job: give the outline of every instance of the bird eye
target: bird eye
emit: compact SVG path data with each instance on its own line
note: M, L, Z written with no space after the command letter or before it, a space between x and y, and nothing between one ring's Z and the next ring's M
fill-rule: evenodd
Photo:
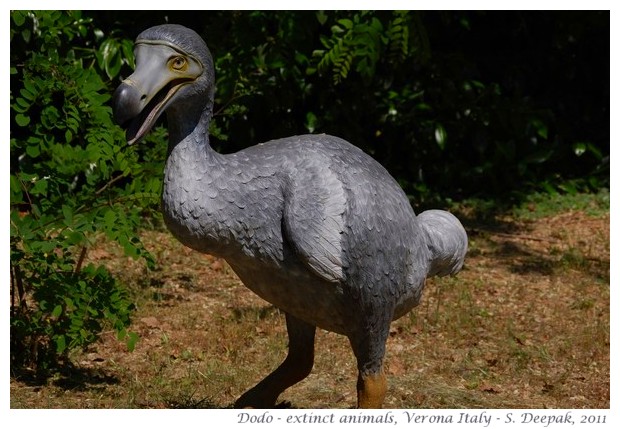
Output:
M175 57L171 59L171 67L175 70L179 70L177 71L183 70L186 68L187 60L183 57Z

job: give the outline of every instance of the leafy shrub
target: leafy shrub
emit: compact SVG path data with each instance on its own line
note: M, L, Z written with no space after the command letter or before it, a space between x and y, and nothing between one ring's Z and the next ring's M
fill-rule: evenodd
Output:
M312 66L307 71L311 74L315 72L324 73L331 69L334 84L338 84L347 78L350 70L355 64L355 69L362 77L367 85L370 84L375 75L377 64L382 58L393 66L402 62L410 55L412 50L421 55L425 54L428 48L422 44L418 38L414 40L413 49L410 49L410 27L414 30L423 30L422 26L411 26L410 22L414 16L402 11L396 11L387 20L387 29L375 13L367 11L355 12L352 17L337 19L337 23L331 26L331 37L321 36L320 40L325 49L318 49L313 52L313 56L319 60L315 70ZM324 23L327 19L327 15L320 13L317 18ZM414 35L419 34L414 31Z
M143 258L152 265L152 259L141 243L136 233L152 203L157 200L161 186L158 174L154 174L161 166L136 150L125 150L123 132L112 123L110 107L106 106L114 84L105 82L101 76L113 77L127 61L113 52L127 43L106 36L78 12L39 11L35 12L13 11L11 15L11 161L10 184L11 310L11 360L14 365L34 365L43 371L66 357L69 352L92 343L106 326L115 330L131 349L136 344L137 336L126 332L133 306L125 290L104 267L84 263L88 249L102 234L119 243L128 255Z

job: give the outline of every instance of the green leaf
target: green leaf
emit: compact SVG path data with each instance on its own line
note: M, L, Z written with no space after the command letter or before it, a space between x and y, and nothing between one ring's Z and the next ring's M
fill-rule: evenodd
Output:
M30 117L25 115L21 113L20 113L15 116L15 120L18 125L22 127L26 127L30 122Z
M13 110L19 113L24 113L28 111L29 110L29 106L27 107L22 106L18 103L15 103L10 106L14 109ZM18 100L25 100L22 98L18 98Z
M65 219L65 224L69 226L72 222L73 216L73 210L70 206L63 204L61 209L64 217Z
M53 106L46 106L41 113L41 123L48 129L52 129L56 127L58 123L60 116L58 110Z
M23 192L21 184L17 176L10 174L10 185L11 197L10 199L11 205L21 203L23 200Z
M138 341L139 340L139 336L135 333L133 332L129 332L127 336L126 342L128 350L131 352L133 352Z
M587 150L587 144L583 142L577 142L573 144L573 151L577 157L582 156Z
M72 311L76 308L72 299L68 297L65 297L64 300L67 307L67 310Z
M40 146L38 145L28 145L26 148L26 152L31 158L35 158L39 156L40 154Z
M110 209L105 212L105 213L103 217L104 222L108 228L112 228L117 225L116 224L116 223L117 218L115 210Z
M66 339L64 335L61 335L56 337L56 350L57 354L61 355L66 349Z
M119 73L122 65L120 57L118 55L114 57L113 58L110 62L106 63L106 68L105 68L107 76L111 78L112 78L116 77ZM101 96L107 98L110 96L106 94Z
M36 95L24 88L20 89L20 94L24 99L33 101L36 97Z
M112 78L116 76L120 70L121 66L120 46L117 40L111 38L105 40L101 45L99 51L101 55L101 59L103 62L104 69L109 78Z
M31 242L31 248L41 252L47 254L53 251L56 247L56 242L54 241L47 240L43 241L35 241Z
M70 231L66 236L68 242L72 245L77 245L81 244L84 240L84 235L81 233L77 231Z
M545 139L549 138L548 137L548 128L546 124L541 120L537 119L532 120L532 125L535 129L537 134L541 137Z
M20 27L24 24L26 16L26 12L22 11L15 11L11 13L11 16L16 26Z
M133 41L128 39L126 39L121 42L121 49L124 57L127 62L128 65L133 69L135 69L135 59L133 51Z
M337 21L340 24L345 28L350 30L351 29L353 28L353 23L351 20L347 19L341 19Z
M127 332L125 328L123 328L117 331L117 340L121 341L122 340L126 338ZM108 318L111 318L109 314L105 316Z
M51 314L51 316L56 318L60 316L62 313L62 306L60 305L56 305L53 310Z
M334 34L340 34L344 33L344 31L341 27L337 25L333 25L331 28L331 32Z
M21 32L23 40L27 43L30 43L31 33L30 29L26 28L24 29Z
M603 157L602 153L598 147L594 144L589 142L587 144L586 142L587 148L587 150L599 160L601 160Z
M18 105L24 109L29 109L31 105L31 103L25 99L21 97L17 97L16 100L15 99L17 105Z
M24 79L23 83L24 85L24 89L30 94L35 95L39 92L33 80L29 79Z
M306 127L309 133L313 133L315 131L318 120L316 115L312 112L308 112L306 115Z
M434 132L435 139L438 145L442 151L445 149L447 138L447 133L445 129L442 124L437 124L435 130L435 134Z
M33 187L29 191L31 195L43 195L47 193L48 183L49 182L45 179L39 179L41 180L37 180ZM30 148L30 146L27 147Z

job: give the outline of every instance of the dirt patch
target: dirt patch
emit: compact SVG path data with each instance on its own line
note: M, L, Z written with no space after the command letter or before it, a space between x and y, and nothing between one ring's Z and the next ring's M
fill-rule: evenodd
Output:
M392 325L386 362L389 384L386 408L608 408L610 403L609 252L609 216L590 217L581 212L570 212L529 222L506 222L509 227L491 231L470 227L470 250L464 270L456 277L429 280L421 306ZM130 289L138 306L131 329L141 336L132 354L109 332L85 352L73 356L74 367L43 384L24 379L10 379L11 408L111 408L230 407L237 397L277 366L285 356L287 340L282 313L244 288L224 261L186 249L166 232L145 232L143 239L158 262L157 270L148 270L142 262L126 258L118 248L106 243L89 251L91 261L107 265ZM346 408L355 405L356 364L346 338L322 330L317 331L315 369L307 379L285 392L280 398L302 408Z

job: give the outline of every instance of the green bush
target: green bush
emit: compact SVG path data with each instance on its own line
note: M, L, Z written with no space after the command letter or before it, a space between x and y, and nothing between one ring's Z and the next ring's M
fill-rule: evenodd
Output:
M152 259L138 238L137 232L144 219L144 214L158 198L161 186L158 174L153 173L162 167L138 151L125 149L123 132L112 122L111 108L106 105L115 83L106 81L117 74L127 61L118 51L132 43L104 34L78 12L39 11L35 12L13 11L11 15L11 110L10 171L11 325L11 361L14 366L31 365L43 371L60 362L72 350L83 348L95 341L104 327L111 328L133 349L137 339L135 334L126 332L133 306L125 290L104 267L84 263L88 248L102 235L120 244L128 255L143 258L152 265Z

